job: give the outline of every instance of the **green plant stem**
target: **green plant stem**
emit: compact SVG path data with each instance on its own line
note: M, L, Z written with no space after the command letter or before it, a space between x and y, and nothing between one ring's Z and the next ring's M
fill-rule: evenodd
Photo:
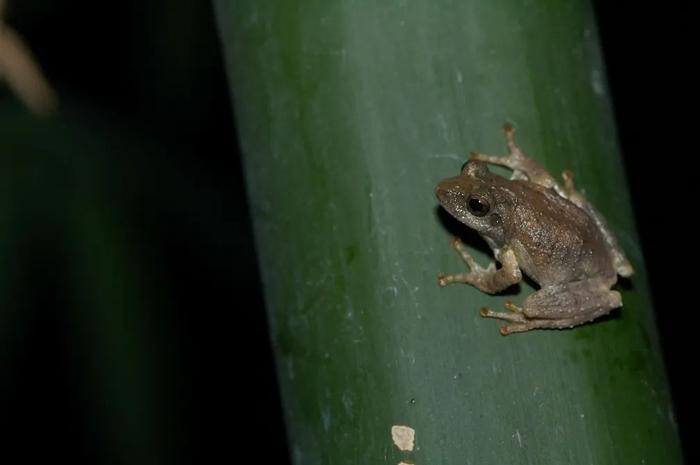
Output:
M591 6L585 1L532 3L521 0L453 0L383 2L219 0L215 1L233 93L263 279L294 461L298 464L414 463L419 464L679 464L681 457L653 319L642 256L634 228ZM507 298L519 303L532 289L524 282L514 295L490 297L466 285L438 289L436 273L462 271L463 264L448 244L451 224L439 214L433 190L439 179L457 174L469 150L506 153L500 128L506 120L516 126L521 147L554 174L568 167L618 235L638 274L621 287L625 308L606 319L574 330L533 332L502 338L498 333L499 322L478 317L479 307L500 308ZM416 432L416 449L402 452L391 441L391 425L410 425Z

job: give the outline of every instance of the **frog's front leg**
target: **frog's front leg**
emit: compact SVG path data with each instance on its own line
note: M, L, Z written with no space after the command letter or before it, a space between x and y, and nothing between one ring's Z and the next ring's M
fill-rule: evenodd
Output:
M509 155L505 156L494 156L476 152L470 152L470 159L507 167L513 171L511 179L518 180L528 180L532 182L548 188L554 187L556 183L552 176L538 163L525 155L515 142L514 137L515 128L507 123L503 128L509 150Z
M569 328L589 322L608 313L612 310L621 306L621 295L616 291L610 290L611 281L599 278L558 285L547 286L532 294L525 300L522 309L512 306L515 313L500 313L491 311L487 309L481 311L482 316L502 319L516 323L501 327L501 334L506 335L516 332L524 332L532 329L547 328L560 329Z
M485 268L481 267L465 249L460 239L455 237L452 243L454 247L468 266L470 271L466 273L447 275L442 273L438 275L438 282L441 287L457 282L469 284L484 292L492 294L503 290L512 285L517 283L523 278L517 262L515 255L511 249L507 247L499 250L497 258L503 266L498 269L493 261Z

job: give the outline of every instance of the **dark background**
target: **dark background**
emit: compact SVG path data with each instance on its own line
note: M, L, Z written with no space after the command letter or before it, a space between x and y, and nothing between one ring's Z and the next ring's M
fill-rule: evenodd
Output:
M699 386L694 372L700 313L690 293L697 288L697 264L700 259L696 243L700 230L697 225L698 179L698 148L695 141L699 123L693 111L698 101L697 89L698 77L694 63L697 59L695 29L691 22L690 3L672 0L663 3L596 0L595 4L621 145L653 298L674 404L676 417L687 463L700 463L700 455L693 422L697 411ZM686 235L690 240L678 239Z
M155 0L108 2L36 0L11 2L5 19L27 39L61 98L60 123L33 120L4 86L0 86L0 184L6 200L1 202L0 257L8 271L0 273L0 420L4 457L19 453L24 464L48 457L80 463L198 463L238 460L254 449L276 464L287 463L286 447L231 110L212 9L208 1L169 0L167 8ZM691 271L698 254L695 250L696 122L684 113L695 105L690 10L680 2L647 5L639 2L607 2L595 1L618 126L682 436L689 464L697 458L697 446L691 442L697 383L693 381L695 329L700 309L683 295L697 285ZM94 289L104 300L75 290L80 288Z
M0 463L37 463L41 460L96 464L185 464L242 462L254 450L271 463L287 464L286 445L230 104L212 8L209 1L169 0L122 0L114 2L39 0L16 0L9 4L6 20L27 39L62 100L58 118L40 122L27 113L3 83L0 87L0 174L2 190L17 207L2 220L15 232L8 248L16 251L7 263L0 244L3 265L13 282L0 284L0 294L9 295L0 305Z

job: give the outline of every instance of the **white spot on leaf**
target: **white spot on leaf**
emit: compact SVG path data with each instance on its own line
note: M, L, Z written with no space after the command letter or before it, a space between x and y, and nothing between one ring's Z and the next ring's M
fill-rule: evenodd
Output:
M395 445L402 451L413 451L414 447L415 431L414 429L408 426L400 425L394 425L391 429L392 439Z

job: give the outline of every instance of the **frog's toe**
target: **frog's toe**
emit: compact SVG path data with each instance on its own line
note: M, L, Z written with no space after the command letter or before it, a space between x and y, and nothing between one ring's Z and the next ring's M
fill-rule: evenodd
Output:
M516 313L523 313L523 309L515 304L511 301L509 300L504 303L504 306L506 309Z
M516 323L522 323L526 322L526 319L522 313L515 313L497 312L490 309L486 307L480 309L480 315L485 318L493 318L500 319Z
M515 324L511 325L505 325L500 328L499 331L501 335L506 336L514 333L523 332L527 331L531 329L529 325L525 324Z

